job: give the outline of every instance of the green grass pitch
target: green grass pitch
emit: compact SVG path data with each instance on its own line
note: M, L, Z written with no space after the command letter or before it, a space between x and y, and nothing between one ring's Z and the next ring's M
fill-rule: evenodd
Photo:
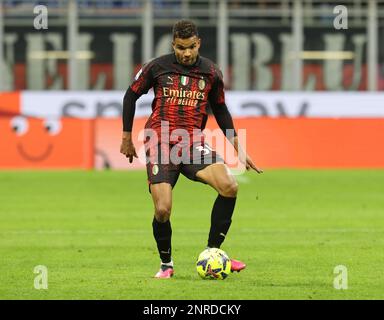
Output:
M261 175L251 172L239 177L239 194L231 228L222 247L231 257L247 262L247 270L232 275L223 281L200 280L195 269L196 256L205 248L209 228L211 207L217 194L206 185L192 182L181 176L174 190L172 217L175 276L169 280L159 280L152 278L160 266L151 226L153 211L144 171L124 172L111 171L99 172L67 171L55 172L0 172L0 299L256 299L384 299L384 170L270 170ZM48 290L34 289L34 268L37 264L48 267ZM348 290L334 289L334 268L339 265L346 265L348 273Z

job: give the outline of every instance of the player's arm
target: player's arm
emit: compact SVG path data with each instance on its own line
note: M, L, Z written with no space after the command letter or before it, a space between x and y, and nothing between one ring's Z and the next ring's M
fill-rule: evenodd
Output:
M134 116L135 112L136 102L139 97L129 86L124 96L123 103L123 129L122 142L120 148L120 152L128 158L130 163L132 163L134 157L138 158L132 139L132 129Z
M123 129L122 140L120 148L120 152L128 158L130 163L133 161L133 157L138 158L133 142L132 137L132 130L135 111L136 106L136 102L141 95L147 93L149 89L153 86L152 63L150 63L142 67L135 77L135 79L131 86L127 90L123 99L123 115L122 113Z
M219 126L228 140L230 141L236 151L241 162L245 165L247 170L252 169L261 174L263 171L255 165L253 161L249 155L245 153L239 142L237 134L235 130L232 117L225 103L224 86L222 75L218 70L216 78L209 96L209 100L212 111Z

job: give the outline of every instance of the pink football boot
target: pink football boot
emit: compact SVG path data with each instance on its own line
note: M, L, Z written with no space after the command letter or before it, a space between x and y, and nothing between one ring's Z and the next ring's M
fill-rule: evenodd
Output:
M231 272L239 272L244 269L246 268L246 264L245 264L242 262L237 260L231 259L230 258L231 264Z
M173 276L174 272L173 267L165 266L161 266L160 270L156 273L155 278L171 278Z

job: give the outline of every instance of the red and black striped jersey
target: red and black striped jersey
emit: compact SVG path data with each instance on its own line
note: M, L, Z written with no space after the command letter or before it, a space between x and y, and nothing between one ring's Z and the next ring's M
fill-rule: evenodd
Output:
M140 96L146 93L152 88L154 92L154 99L152 103L152 113L147 122L145 128L151 128L161 135L161 121L167 121L169 125L169 131L171 132L176 129L186 129L191 136L194 129L204 129L207 118L207 106L210 105L218 106L225 105L224 85L221 71L218 68L213 62L206 58L198 56L196 63L192 66L184 66L178 63L173 53L155 59L144 65L137 74L134 81L130 87L134 93Z

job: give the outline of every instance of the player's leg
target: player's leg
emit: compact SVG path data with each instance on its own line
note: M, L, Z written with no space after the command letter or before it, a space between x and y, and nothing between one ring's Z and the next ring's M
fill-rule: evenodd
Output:
M228 168L224 163L214 163L196 172L196 178L214 188L218 193L218 195L213 206L211 217L211 226L208 241L208 247L214 247L219 248L223 242L231 225L233 212L235 207L238 188L238 184Z
M224 163L214 163L196 172L196 178L201 181L208 184L218 192L218 196L215 201L211 215L211 224L208 242L208 247L219 248L223 242L231 225L233 212L235 207L236 200L238 189L238 184L228 168ZM242 262L231 258L231 272L237 271L238 272L245 269L246 265Z
M223 159L206 143L202 144L198 142L191 146L190 156L192 163L183 166L181 172L190 179L199 181L208 184L218 192L218 196L215 201L211 215L211 225L208 242L208 246L219 248L224 240L231 224L233 211L235 206L238 188L236 180L228 168L225 164Z
M169 278L173 276L172 248L171 243L172 231L170 219L172 204L172 186L168 183L158 183L149 185L154 205L154 209L155 211L152 225L154 238L155 238L161 262L161 266L159 272L154 276L157 278Z
M172 190L178 179L179 173L179 169L177 166L170 164L161 164L161 151L158 145L158 149L151 149L147 150L147 156L151 161L147 162L147 171L149 187L154 205L154 216L152 224L154 237L156 242L161 262L161 267L159 272L154 276L158 278L170 278L173 274L173 267L171 241L172 231L170 219L172 204ZM156 156L151 158L151 151Z

